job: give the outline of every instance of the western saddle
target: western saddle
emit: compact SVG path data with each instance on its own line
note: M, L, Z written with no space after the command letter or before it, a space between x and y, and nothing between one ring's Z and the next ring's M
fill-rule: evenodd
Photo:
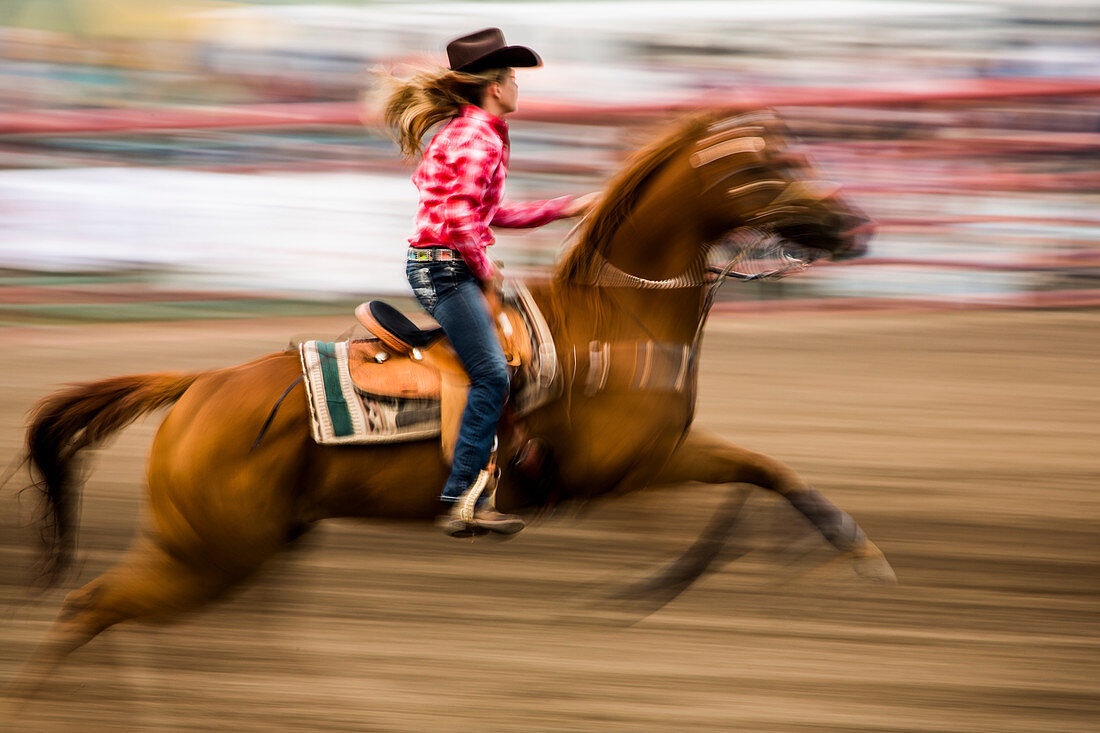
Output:
M378 340L354 340L349 343L349 371L356 388L363 393L391 397L419 399L435 399L440 400L442 452L449 464L452 458L469 386L468 376L440 327L420 328L396 309L383 301L370 301L355 308L356 317ZM506 305L494 313L498 333L509 365L515 369L531 360L532 340L526 323L514 306Z

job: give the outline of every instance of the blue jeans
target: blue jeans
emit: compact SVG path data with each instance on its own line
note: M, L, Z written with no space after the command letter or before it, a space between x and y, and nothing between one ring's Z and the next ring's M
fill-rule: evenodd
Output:
M498 424L509 389L509 375L507 363L478 280L460 258L454 261L408 261L406 271L408 279L418 300L442 327L469 376L471 384L461 422L450 475L442 492L441 501L453 503L466 491L489 461Z

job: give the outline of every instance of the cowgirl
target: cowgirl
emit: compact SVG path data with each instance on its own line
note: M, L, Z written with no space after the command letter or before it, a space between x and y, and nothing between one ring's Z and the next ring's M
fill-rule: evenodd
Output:
M503 118L517 110L519 96L513 68L541 66L541 58L528 47L507 45L500 29L490 28L454 40L447 45L449 68L420 74L407 81L389 80L391 89L385 101L384 116L407 158L419 156L422 140L431 127L446 120L446 124L429 142L412 179L420 194L414 235L409 241L407 276L418 300L442 327L471 380L468 398L462 417L450 474L440 496L445 508L440 524L448 534L459 535L478 529L512 535L526 526L519 516L499 513L487 503L476 506L472 527L457 515L460 500L490 460L496 429L510 386L506 360L494 328L486 293L494 292L494 268L485 249L495 241L489 227L529 228L586 212L594 204L595 194L519 204L502 200L509 159L508 127Z

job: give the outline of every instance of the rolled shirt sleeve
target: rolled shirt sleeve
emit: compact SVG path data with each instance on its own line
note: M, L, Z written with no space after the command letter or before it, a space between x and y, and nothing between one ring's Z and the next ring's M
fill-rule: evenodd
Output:
M564 196L544 201L514 203L506 200L502 201L492 220L490 225L505 228L531 228L541 226L564 217L564 211L575 198L571 196Z

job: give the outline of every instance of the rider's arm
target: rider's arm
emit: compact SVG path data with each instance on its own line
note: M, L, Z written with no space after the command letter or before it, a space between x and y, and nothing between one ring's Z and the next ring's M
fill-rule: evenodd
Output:
M551 200L517 203L502 201L490 223L493 226L507 228L529 228L541 226L566 216L566 212L574 197L570 196L562 196Z

